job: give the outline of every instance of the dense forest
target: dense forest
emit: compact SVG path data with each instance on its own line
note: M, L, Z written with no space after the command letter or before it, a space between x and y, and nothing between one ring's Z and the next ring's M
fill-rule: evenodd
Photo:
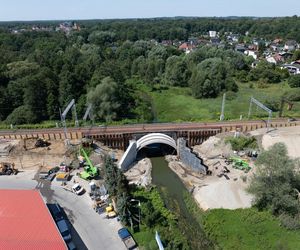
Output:
M300 18L295 16L283 18L169 18L148 19L104 20L79 21L80 29L65 32L55 29L61 22L0 22L0 121L9 124L36 123L47 120L60 120L60 109L64 109L70 101L75 98L79 117L82 117L88 104L93 104L93 116L95 120L110 122L114 120L133 119L143 122L152 121L153 117L149 109L151 101L142 89L142 85L148 85L155 91L156 85L168 87L168 86L189 87L194 98L213 98L225 91L238 92L236 81L258 80L263 79L268 83L276 83L288 77L287 72L276 69L274 65L262 63L255 69L251 68L252 59L234 50L227 44L221 48L204 44L188 55L173 44L188 41L191 37L206 38L209 30L217 30L221 38L228 32L241 34L241 40L247 36L254 38L274 39L276 38L300 40ZM161 43L165 40L172 40L171 44ZM45 29L32 29L32 27L45 27Z

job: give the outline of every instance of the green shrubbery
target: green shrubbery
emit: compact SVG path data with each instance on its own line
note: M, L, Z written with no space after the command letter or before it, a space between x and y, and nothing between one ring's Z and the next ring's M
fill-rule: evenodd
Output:
M156 188L152 187L150 190L146 190L143 188L136 188L133 192L133 197L138 200L142 201L141 210L141 215L142 231L134 232L134 237L138 240L139 244L145 247L145 249L157 249L157 245L152 242L155 242L154 236L156 230L160 233L162 241L167 245L167 249L189 249L187 240L185 236L181 234L181 232L178 227L177 216L169 210L167 209L161 196L159 192ZM151 240L148 239L149 231L152 236ZM154 245L154 248L150 247Z
M275 217L271 215L268 211L260 212L253 208L248 209L239 209L235 210L215 209L208 212L204 217L204 226L207 233L212 240L214 240L220 249L229 250L233 249L246 250L253 249L257 250L274 249L300 249L300 244L299 240L300 235L300 231L290 231L280 226L280 221Z
M240 137L233 138L235 137L230 137L226 138L225 142L230 144L233 150L240 151L246 149L256 149L257 147L257 142L255 138L256 137L248 137L240 136Z

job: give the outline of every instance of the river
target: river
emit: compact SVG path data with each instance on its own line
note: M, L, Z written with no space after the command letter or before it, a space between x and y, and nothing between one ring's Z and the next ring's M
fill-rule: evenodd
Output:
M157 186L161 194L168 209L175 213L178 217L178 226L181 231L187 238L191 249L210 249L211 245L207 239L201 226L193 215L189 211L184 200L184 195L190 195L180 179L168 166L168 162L167 162L162 154L169 154L173 152L168 149L159 145L156 149L153 147L145 151L146 155L150 158L152 165L152 183ZM157 156L159 151L160 156Z

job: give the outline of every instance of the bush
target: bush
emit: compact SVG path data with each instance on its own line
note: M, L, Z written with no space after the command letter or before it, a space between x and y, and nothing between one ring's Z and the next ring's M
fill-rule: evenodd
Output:
M293 88L297 88L300 87L300 76L298 73L297 75L293 75L289 77L288 82L289 86Z
M279 111L280 109L281 101L278 99L267 99L265 103L268 108L275 112Z
M300 101L300 89L294 89L290 91L284 93L283 97L288 100L291 101Z
M229 101L233 100L237 98L237 94L236 93L232 91L228 91L227 93L226 91L226 100L230 100Z
M37 118L30 108L30 106L24 105L15 109L6 119L6 123L9 124L24 124L33 123L37 122Z
M238 151L240 151L244 149L249 148L253 149L257 148L257 142L255 138L256 137L245 137L241 136L236 138L232 137L226 138L225 142L231 144L232 149Z
M298 217L293 217L287 214L281 214L279 217L280 222L281 226L282 226L290 230L296 230L300 229L300 222Z

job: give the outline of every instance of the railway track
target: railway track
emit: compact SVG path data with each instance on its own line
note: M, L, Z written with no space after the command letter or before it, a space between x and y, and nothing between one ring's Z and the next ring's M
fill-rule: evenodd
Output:
M251 120L249 121L236 121L214 122L195 122L175 123L164 123L142 124L124 125L114 126L110 126L78 127L71 127L67 129L68 133L95 134L102 134L125 133L153 132L176 131L180 131L206 129L216 129L226 127L233 127L254 126L256 125L260 127L262 126L266 126L266 121L262 120ZM0 130L0 136L13 135L40 134L64 134L64 128L48 128L46 129L32 129ZM290 122L286 119L273 119L270 123L271 127L277 124L285 124L300 125L300 120Z

